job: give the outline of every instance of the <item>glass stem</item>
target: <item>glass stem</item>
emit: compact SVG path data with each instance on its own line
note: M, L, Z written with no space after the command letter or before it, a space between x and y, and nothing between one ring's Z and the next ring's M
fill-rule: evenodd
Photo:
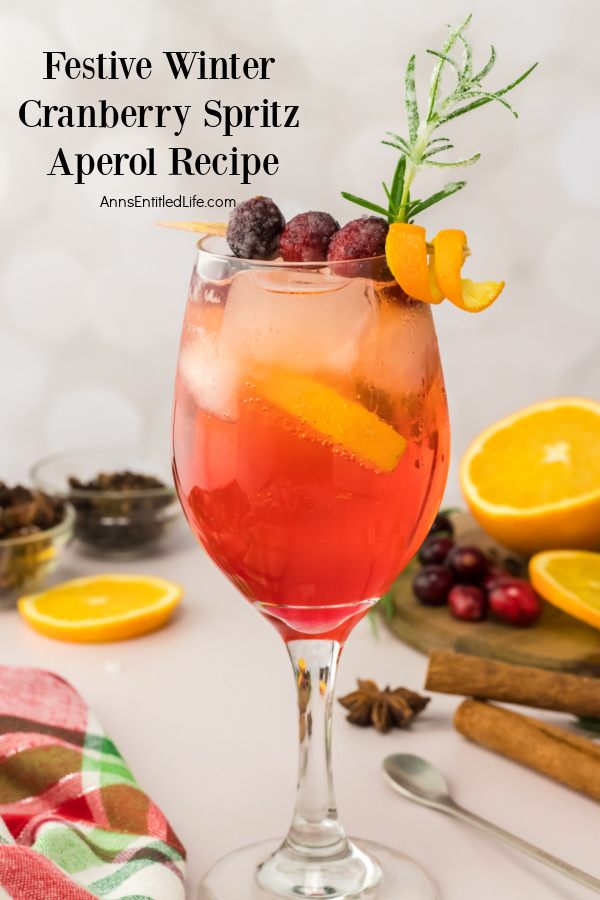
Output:
M338 820L331 766L331 733L335 678L341 647L338 642L326 640L297 640L287 644L293 667L298 699L299 719L299 769L297 798L292 822L286 841L288 847L301 854L336 855L347 850L348 845Z

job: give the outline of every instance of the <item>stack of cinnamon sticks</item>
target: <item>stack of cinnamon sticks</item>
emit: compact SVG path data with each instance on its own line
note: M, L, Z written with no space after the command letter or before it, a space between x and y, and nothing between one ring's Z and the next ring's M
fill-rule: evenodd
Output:
M600 719L600 679L572 674L548 671L446 651L432 651L425 686L428 690L477 698L463 701L455 713L454 723L457 730L471 740L553 778L565 785L600 801L600 745L564 729L486 702L492 700Z

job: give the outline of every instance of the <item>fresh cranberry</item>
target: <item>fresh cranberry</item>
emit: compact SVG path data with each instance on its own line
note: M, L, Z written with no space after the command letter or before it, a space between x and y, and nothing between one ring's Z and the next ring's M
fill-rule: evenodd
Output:
M388 225L385 220L374 216L364 216L348 223L335 233L330 242L327 257L328 261L355 260L369 258L385 254L385 243L388 230Z
M295 216L286 225L281 235L279 244L281 255L285 261L302 262L316 262L326 260L329 246L332 237L339 229L339 225L330 214L323 212L309 211Z
M424 605L439 606L445 604L450 590L454 582L453 573L447 567L439 565L426 565L415 576L413 580L413 590L416 596Z
M454 527L449 517L442 513L438 513L430 529L429 534L432 535L440 533L453 537L454 533Z
M489 594L489 601L490 609L498 616L508 623L517 626L527 626L533 624L540 616L543 608L541 600L532 587L530 583L523 579L505 579L493 587Z
M496 565L490 565L480 582L482 587L489 592L497 585L502 583L507 580L514 580L514 576L506 570Z
M434 564L443 564L450 551L454 546L454 541L449 536L434 536L428 537L422 545L418 553L418 559L423 565Z
M485 618L487 611L487 606L486 595L482 589L473 585L456 585L451 589L448 597L448 601L452 614L458 619L469 621L480 621Z
M238 205L231 216L228 226L226 236L227 241L233 253L237 257L249 259L272 259L278 251L279 237L285 226L285 219L276 204L268 197L258 196L245 201Z
M467 545L458 545L453 548L449 554L446 562L452 568L459 581L467 583L477 583L482 579L486 572L488 567L488 561L486 556L478 547Z

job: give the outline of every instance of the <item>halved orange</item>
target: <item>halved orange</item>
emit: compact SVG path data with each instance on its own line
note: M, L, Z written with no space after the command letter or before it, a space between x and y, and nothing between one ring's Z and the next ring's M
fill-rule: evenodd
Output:
M262 398L293 416L323 437L346 450L350 454L384 472L394 470L406 447L406 439L389 424L357 402L345 397L330 386L308 376L281 369L275 369L253 378L257 391Z
M42 592L22 597L17 603L19 612L31 627L44 635L66 641L81 642L100 642L121 640L144 634L160 627L167 621L180 601L183 593L179 586L160 578L135 575L107 574L70 580Z
M529 571L531 582L538 593L548 601L565 612L595 627L600 629L600 553L574 550L559 550L538 553L530 560Z
M583 398L557 398L530 406L490 426L469 447L462 461L460 475L463 492L473 515L484 529L501 544L526 554L556 548L597 549L600 545L600 403Z

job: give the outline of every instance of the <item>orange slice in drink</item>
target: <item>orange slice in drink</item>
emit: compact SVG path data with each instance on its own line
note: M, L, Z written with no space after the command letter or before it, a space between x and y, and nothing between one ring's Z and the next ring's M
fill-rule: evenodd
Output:
M389 228L386 240L386 259L391 272L398 283L409 297L431 303L439 303L444 298L437 286L432 268L428 264L426 237L425 229L421 226L405 223L393 223Z
M433 269L437 285L443 296L448 298L457 307L470 312L479 312L489 307L497 298L504 287L504 282L491 281L477 282L460 277L467 247L467 240L464 232L457 229L446 229L439 232L433 240Z
M597 549L600 545L600 403L582 398L557 398L528 407L496 423L483 432L469 447L462 461L460 475L464 494L474 516L485 530L500 543L527 554L543 550L564 548Z
M548 601L565 612L595 627L600 629L600 553L572 550L559 550L539 553L530 560L529 571L531 582L538 593Z
M406 440L390 425L360 404L340 394L331 387L305 375L280 369L276 369L253 379L257 391L262 398L307 425L320 435L362 461L384 472L390 472L395 469L406 447Z
M168 620L182 597L182 590L177 585L159 578L133 575L106 575L80 578L65 582L43 592L22 597L18 602L18 610L31 627L42 634L61 640L77 642L94 642L115 641L135 637L159 628Z

